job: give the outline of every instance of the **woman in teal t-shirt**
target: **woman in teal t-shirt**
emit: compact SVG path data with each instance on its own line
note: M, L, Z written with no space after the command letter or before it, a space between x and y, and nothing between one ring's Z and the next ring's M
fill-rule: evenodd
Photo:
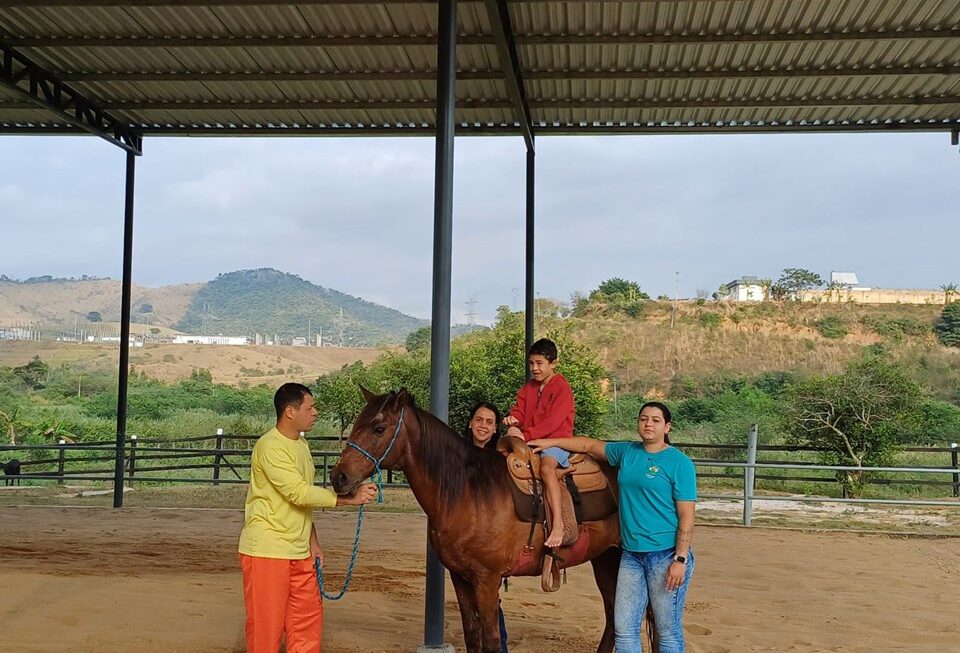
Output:
M685 649L682 620L685 597L694 566L694 559L691 547L696 497L696 477L693 463L687 456L669 445L670 410L661 402L648 402L642 406L638 418L639 442L605 442L584 437L536 440L529 443L534 452L553 446L607 460L618 472L620 521L623 552L620 565L615 603L615 627L616 649L618 653L641 653L640 627L648 602L652 605L661 653L683 653Z

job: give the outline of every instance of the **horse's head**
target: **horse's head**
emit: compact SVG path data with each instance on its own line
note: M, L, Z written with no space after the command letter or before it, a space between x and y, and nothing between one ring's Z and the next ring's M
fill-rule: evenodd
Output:
M415 403L411 395L404 389L384 395L375 395L361 386L361 391L366 402L355 423L338 462L331 471L331 478L334 490L340 494L350 494L367 478L375 472L378 466L382 469L396 469L406 447L404 433L406 420L414 418Z

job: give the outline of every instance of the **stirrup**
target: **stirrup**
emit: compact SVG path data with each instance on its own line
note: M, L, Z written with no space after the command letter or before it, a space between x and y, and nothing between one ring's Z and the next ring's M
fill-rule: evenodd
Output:
M561 563L564 561L559 556L555 556L552 549L546 549L546 553L544 558L541 579L541 587L544 592L554 592L559 590L560 586L560 569L555 565L555 561Z

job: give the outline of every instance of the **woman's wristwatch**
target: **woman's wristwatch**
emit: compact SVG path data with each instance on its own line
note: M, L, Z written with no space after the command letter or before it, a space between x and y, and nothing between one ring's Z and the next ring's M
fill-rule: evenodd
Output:
M685 556L675 555L673 559L676 562L682 564L686 564L687 562L687 557Z

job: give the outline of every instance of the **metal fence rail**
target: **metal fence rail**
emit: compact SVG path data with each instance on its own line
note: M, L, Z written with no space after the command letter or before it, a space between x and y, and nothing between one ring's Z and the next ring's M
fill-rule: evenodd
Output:
M745 444L675 443L675 447L692 453L698 450L743 451L746 461L694 457L699 478L743 479L743 492L736 494L702 494L703 498L743 501L743 524L750 526L754 501L777 500L782 501L960 507L960 501L893 498L889 499L756 494L757 481L791 481L838 484L840 471L867 474L863 482L878 485L951 487L953 497L960 497L960 468L957 443L947 447L904 447L900 452L944 454L950 466L916 466L864 467L818 464L785 460L757 461L758 452L822 452L814 448L785 445L760 445L755 425L748 433ZM195 436L165 440L130 437L124 452L127 483L241 484L247 482L251 449L230 444L249 443L261 436L225 435L218 429L216 436ZM0 456L9 460L13 452L25 452L29 457L41 452L56 452L56 455L22 460L19 474L0 475L7 485L26 481L94 481L113 482L113 468L97 468L95 464L114 460L115 445L107 442L69 444L62 440L56 445L0 445ZM328 486L331 460L339 458L339 451L312 451L321 485ZM949 475L951 480L912 478L878 478L876 474ZM762 470L777 470L833 473L825 476L761 474ZM399 472L388 471L385 485L389 487L407 487ZM343 442L337 436L312 436L307 438L312 443ZM711 470L723 469L722 474Z

